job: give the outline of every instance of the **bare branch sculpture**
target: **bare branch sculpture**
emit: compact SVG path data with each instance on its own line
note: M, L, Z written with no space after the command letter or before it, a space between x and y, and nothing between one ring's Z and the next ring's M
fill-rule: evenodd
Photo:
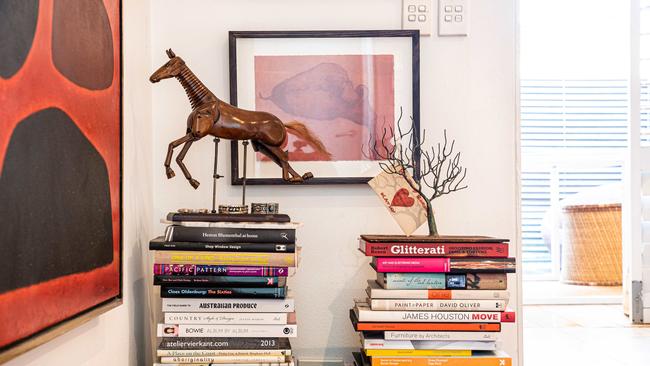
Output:
M443 195L462 190L469 186L462 184L466 176L466 169L460 163L460 152L454 153L455 140L448 141L446 131L444 129L444 142L435 144L428 149L423 149L427 131L423 131L421 139L417 136L412 119L409 126L403 126L403 113L401 107L396 132L392 127L383 131L381 141L371 135L367 153L364 148L364 155L380 159L379 165L385 173L402 176L408 183L426 202L429 236L437 236L438 232L432 205L433 200Z

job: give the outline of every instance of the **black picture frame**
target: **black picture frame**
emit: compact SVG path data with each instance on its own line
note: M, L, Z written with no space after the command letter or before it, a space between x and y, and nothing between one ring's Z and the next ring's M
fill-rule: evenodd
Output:
M229 60L230 92L230 104L237 106L238 102L237 69L237 40L249 38L358 38L402 37L411 39L412 79L412 103L413 137L417 148L420 137L420 61L419 30L329 30L325 31L229 31ZM304 181L303 185L346 184L366 184L372 177L317 177ZM243 185L244 179L240 175L239 162L240 164L238 141L232 140L231 145L231 185ZM290 184L279 178L266 178L246 177L246 185L281 185ZM414 152L413 161L420 162L420 151L416 148Z

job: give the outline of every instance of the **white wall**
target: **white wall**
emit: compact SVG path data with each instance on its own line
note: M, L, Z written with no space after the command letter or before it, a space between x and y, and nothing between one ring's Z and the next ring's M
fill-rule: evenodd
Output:
M471 1L471 35L467 38L421 38L421 125L427 132L429 141L439 140L443 127L455 138L468 172L469 189L435 202L439 227L444 234L483 234L509 238L518 245L516 151L516 33L515 0ZM303 248L301 268L291 284L298 304L299 338L292 344L301 358L350 358L350 352L358 348L358 338L348 319L348 309L353 305L353 298L362 297L366 282L373 272L356 249L358 235L362 233L399 233L399 229L368 186L249 187L249 201L278 201L282 211L305 225L298 235ZM328 1L296 0L259 1L247 0L187 0L182 2L171 0L156 0L152 8L152 71L166 62L165 49L172 47L216 95L228 101L228 30L400 29L401 24L401 0L332 0ZM163 163L168 143L184 134L189 105L179 84L173 80L154 85L153 94L153 221L156 233L161 234L164 226L158 221L169 211L184 207L209 207L211 203L211 172L213 144L209 138L194 144L185 161L193 174L203 184L194 192L180 173L172 180L165 180ZM241 188L229 186L229 177L220 181L219 194L222 203L238 203ZM515 326L506 326L504 348L516 358L518 341ZM220 158L221 174L229 173L229 150L223 143ZM518 299L517 284L512 281L513 298Z
M147 289L151 281L151 266L143 267L143 253L147 253L147 246L151 233L151 210L153 206L151 187L152 166L151 157L152 146L151 129L151 98L150 85L145 75L149 72L150 58L149 22L150 17L149 0L127 1L123 3L124 99L124 115L123 224L123 241L124 301L123 305L7 363L6 366L31 365L71 365L80 366L119 365L145 365L151 363L148 329L150 329L147 294Z

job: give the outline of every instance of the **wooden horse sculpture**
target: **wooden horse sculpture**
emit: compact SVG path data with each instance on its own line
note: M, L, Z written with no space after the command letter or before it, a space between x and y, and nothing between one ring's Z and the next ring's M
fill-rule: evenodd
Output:
M314 176L309 171L301 176L288 164L288 153L281 148L287 137L287 129L310 143L315 149L327 153L325 148L319 139L313 135L305 125L296 121L285 124L275 116L269 113L244 110L231 105L219 99L198 79L181 58L175 55L170 48L166 52L170 60L151 75L149 79L152 83L169 78L176 78L182 85L189 99L192 109L187 120L186 135L170 143L165 162L166 174L169 179L176 175L170 166L174 148L184 143L183 148L176 158L176 162L192 186L196 189L200 183L193 178L184 164L183 160L189 149L194 142L208 135L233 140L250 140L254 150L263 153L282 168L282 176L285 181L293 183L300 183Z

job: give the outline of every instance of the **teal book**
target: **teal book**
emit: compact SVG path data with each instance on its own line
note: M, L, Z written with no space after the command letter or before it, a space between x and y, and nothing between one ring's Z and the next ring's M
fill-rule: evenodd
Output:
M385 289L397 289L402 290L415 289L446 289L446 277L445 273L377 273L377 282Z

